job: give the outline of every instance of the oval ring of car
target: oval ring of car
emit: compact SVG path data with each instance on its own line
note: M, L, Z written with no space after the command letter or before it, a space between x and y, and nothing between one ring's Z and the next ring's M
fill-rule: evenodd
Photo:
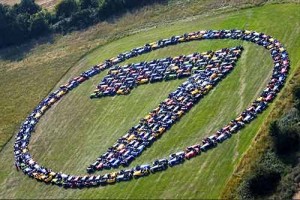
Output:
M22 124L18 133L15 138L14 151L16 169L21 170L30 177L46 183L71 188L96 187L123 181L128 181L155 173L183 163L185 160L193 158L225 141L256 118L258 114L264 111L284 85L290 65L288 54L286 50L278 40L263 33L245 30L207 30L194 32L157 41L128 51L95 66L69 81L43 99ZM186 81L183 83L152 111L146 116L140 120L139 124L133 127L93 163L86 168L89 175L81 176L71 175L60 172L55 172L48 168L41 166L34 160L29 152L28 147L31 135L34 131L35 126L48 109L72 90L90 78L107 69L109 73L106 75L89 98L98 98L117 95L127 95L134 88L142 84L173 80L188 77ZM102 175L92 175L91 173L100 170L116 168L120 166L126 167L147 148L148 148L157 140L175 123L185 114L206 94L233 70L236 62L242 53L243 47L226 48L213 52L198 53L170 58L159 59L151 61L125 65L121 67L116 65L127 59L161 48L185 42L205 39L232 39L248 41L261 46L270 51L274 64L272 76L266 87L257 99L235 119L231 121L212 135L203 139L201 143L190 146L184 150L173 154L166 158L156 160L151 164L147 164Z

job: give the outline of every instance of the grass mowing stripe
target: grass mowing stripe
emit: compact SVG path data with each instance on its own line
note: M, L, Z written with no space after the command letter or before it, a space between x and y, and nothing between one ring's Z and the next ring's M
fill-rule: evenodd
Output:
M201 166L202 163L205 163L206 155L196 160L194 165L189 165L182 170L176 172L175 174L166 172L165 176L162 176L160 181L155 184L156 188L162 188L162 190L155 190L152 182L155 178L139 181L139 185L133 183L116 186L109 188L93 190L71 191L66 191L59 188L49 187L45 187L38 183L34 183L26 178L19 177L17 173L9 170L11 161L9 151L6 150L1 156L1 160L5 160L4 165L5 172L1 172L1 177L5 177L6 182L10 183L14 189L9 193L5 190L5 186L1 183L1 196L8 197L25 197L32 198L37 196L42 197L75 197L84 198L115 197L116 192L120 198L127 197L136 197L134 198L144 197L150 194L154 198L164 194L168 197L193 198L216 198L230 174L233 170L233 166L238 162L224 160L224 176L222 176L218 170L205 168L199 177L201 181L196 183L190 194L178 193L188 187L188 184L179 179L186 174L197 174L198 169L194 168L195 164ZM247 22L249 28L257 30L259 29L277 37L285 44L286 44L292 60L292 70L299 61L296 55L299 55L299 40L297 35L292 35L291 42L289 38L285 39L281 39L282 35L293 30L292 22L299 18L299 14L297 14L298 5L288 4L284 5L270 5L251 9L243 10L236 14L226 14L225 16L231 15L231 19L226 20L226 16L215 21L211 16L210 24L200 21L193 21L194 24L190 23L175 25L170 28L170 32L174 31L174 33L183 26L189 26L190 31L214 26L218 28L222 27L226 28L230 27L240 27ZM242 152L249 147L250 142L261 124L267 115L264 114L255 121L256 126L251 125L251 129L246 128L242 131L240 140L244 141L239 150ZM228 141L227 145L222 146L221 150L217 152L209 152L215 155L213 160L222 160L223 156L223 152L227 152L229 146L234 143ZM291 23L284 22L279 16L287 12L292 16ZM248 13L252 13L256 21L255 26L251 18L248 22L243 16ZM86 157L93 158L92 151L87 155L76 155L82 159ZM209 193L205 192L213 185L220 189L213 190ZM253 62L257 56L254 49L251 55ZM259 71L253 72L255 79L261 79L257 75ZM252 97L254 92L257 92L254 85L253 91L248 95ZM208 185L206 177L212 180ZM124 49L128 48L123 40ZM91 136L99 133L89 133ZM265 68L261 67L263 69L255 68L262 71ZM129 191L134 188L129 196ZM108 139L112 136L108 136L104 139ZM255 65L246 66L248 67L254 67ZM239 65L236 67L247 67ZM52 165L57 165L54 161ZM244 138L248 138L245 142ZM52 141L54 143L60 141ZM206 47L203 44L203 49ZM199 132L204 131L199 129ZM24 185L28 186L25 189ZM207 19L201 19L204 21ZM70 169L72 166L68 166Z

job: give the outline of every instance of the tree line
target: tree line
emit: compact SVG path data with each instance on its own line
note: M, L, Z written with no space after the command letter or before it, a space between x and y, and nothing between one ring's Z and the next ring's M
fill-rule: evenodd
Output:
M168 1L166 0L63 0L58 4L56 6L53 12L50 12L36 4L34 0L21 0L21 3L11 6L0 4L0 48L11 45L20 44L30 39L53 33L66 33L75 30L79 30L114 16L118 16L128 11L147 5L155 3L163 3Z

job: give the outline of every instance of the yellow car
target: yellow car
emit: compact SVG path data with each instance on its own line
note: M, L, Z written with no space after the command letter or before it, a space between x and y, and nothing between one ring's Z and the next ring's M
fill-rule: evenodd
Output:
M133 134L131 135L126 139L129 141L129 142L136 139L135 135Z
M180 68L179 67L175 65L173 65L173 67L172 65L170 69L176 71Z
M234 120L238 121L242 121L244 119L242 118L244 117L240 116Z
M112 184L116 182L116 178L113 178L111 177L106 180L106 181L108 184Z
M133 177L137 179L137 178L149 175L150 174L150 170L148 169L143 169L135 171L134 170Z
M208 85L206 86L205 87L206 90L210 90L214 87L212 85Z
M210 80L214 80L213 79L217 78L217 74L215 73L214 73L210 76Z
M117 172L113 172L109 174L108 175L108 176L106 180L106 181L108 184L112 184L116 182L116 178L118 174Z
M52 172L51 172L48 177L47 177L43 180L47 183L50 183L52 180L54 176L55 175L51 175ZM54 173L54 172L53 171L53 173Z
M274 46L274 44L270 44L272 45L267 46L267 49L272 49Z
M119 61L119 59L118 58L114 57L109 60L113 63L115 63Z
M43 115L39 112L37 112L34 117L36 119L38 119Z
M56 97L59 98L66 94L66 91L65 90L61 90L60 93L59 91L57 95L56 93Z
M181 101L185 98L182 96L181 96L176 100Z
M57 100L57 99L53 97L53 98L50 99L48 105L54 104Z
M149 120L152 116L149 114L145 117L144 118L145 120Z
M112 70L108 73L111 74L115 75L119 73L119 70Z
M157 49L158 47L158 46L157 42L153 42L149 44L152 50L153 49Z
M194 95L198 94L200 92L198 91L200 90L196 89L192 91L191 94Z
M210 54L206 54L208 55L203 55L203 57L208 59L212 57Z
M183 42L187 40L183 37L180 37L178 40L178 42Z
M130 90L127 88L120 88L117 92L118 95L125 95L129 94Z
M145 84L149 82L149 79L148 78L144 78L139 80L136 82L139 84Z
M282 46L280 49L279 47L280 52L283 52L285 50Z
M190 39L193 40L199 39L202 38L202 35L197 34L195 35L190 36Z
M47 177L43 180L47 183L51 182L54 177L56 174L55 172L50 172L48 176L49 177Z
M244 33L247 34L251 34L251 31L247 30L245 30Z
M117 148L118 152L119 151L125 148L125 145L124 144L120 144Z
M33 177L38 180L40 181L44 181L47 177L46 175L38 173L34 172L36 173L33 173Z
M48 106L45 105L39 110L43 113L48 109Z
M218 57L214 55L211 59L212 60L218 60L219 58Z
M118 174L118 172L113 172L111 173L110 174L111 179L112 178L116 178Z
M164 133L165 129L164 127L160 127L158 131L159 136L160 135Z
M22 148L22 153L25 153L29 151L27 150L29 149L25 148L23 150Z
M261 102L262 100L263 102L263 97L259 97L258 99L257 97L257 101Z
M177 116L180 117L185 113L181 110L177 112Z

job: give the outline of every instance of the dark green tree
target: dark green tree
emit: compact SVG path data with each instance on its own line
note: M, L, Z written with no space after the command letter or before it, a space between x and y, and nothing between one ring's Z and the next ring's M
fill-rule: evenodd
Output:
M88 9L95 8L99 7L99 0L81 0L80 3L80 7L83 11L83 9Z
M15 5L15 10L16 8L17 13L26 13L30 15L34 14L40 11L41 9L41 7L39 5L35 4L34 0L21 0L21 2L20 3Z
M31 34L33 37L45 34L45 33L49 33L50 29L49 22L49 17L50 17L48 13L44 12L39 12L31 17L31 23L30 30Z
M56 14L57 18L61 19L69 17L73 14L77 12L79 9L79 7L76 1L74 0L63 0L56 6L55 11L56 9Z

